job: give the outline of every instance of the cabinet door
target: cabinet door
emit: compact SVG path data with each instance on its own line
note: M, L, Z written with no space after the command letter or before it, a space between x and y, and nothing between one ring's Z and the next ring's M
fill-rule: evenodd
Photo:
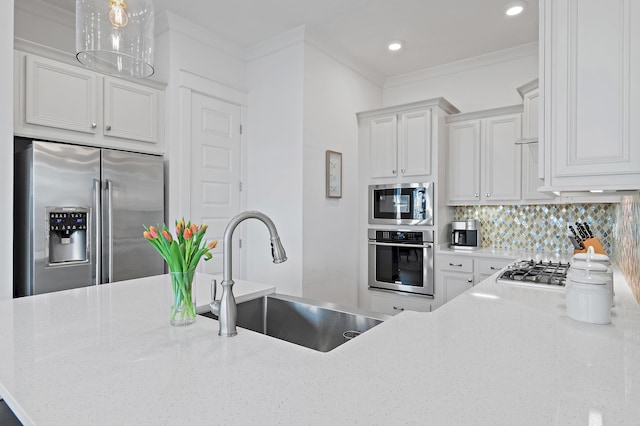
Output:
M400 118L399 141L398 146L400 175L406 176L431 175L432 150L431 115L431 108L426 110L418 111L401 114Z
M26 56L25 119L26 123L94 134L98 128L97 117L97 78L95 73L76 67L42 58Z
M545 149L550 151L545 160L551 174L551 186L559 188L566 187L580 189L618 189L637 188L640 181L640 122L637 118L640 104L640 10L633 0L608 1L602 0L545 0L543 7L543 51L545 99Z
M104 134L108 136L156 143L158 122L157 112L158 100L158 91L154 89L126 81L105 77L104 82Z
M480 119L450 123L448 127L448 165L447 176L448 204L459 205L467 203L478 203L480 195Z
M442 271L441 273L444 303L446 303L467 290L473 287L473 273L461 273Z
M393 177L398 176L397 163L397 117L395 114L388 116L371 119L370 146L370 172L372 178Z
M522 192L523 190L522 196L523 202L529 201L552 200L556 198L551 195L538 191L539 188L544 186L544 180L538 177L539 157L538 147L537 143L529 143L531 144L522 145Z
M521 113L501 116L484 119L484 130L482 171L483 181L481 197L486 201L518 201L521 196L521 146L515 143L521 136Z

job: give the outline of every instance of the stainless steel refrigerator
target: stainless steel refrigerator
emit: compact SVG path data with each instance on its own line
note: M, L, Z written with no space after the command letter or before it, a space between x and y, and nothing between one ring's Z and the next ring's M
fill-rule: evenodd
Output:
M164 272L163 259L142 237L143 225L154 225L164 223L164 192L163 159L159 156L41 141L29 141L25 148L15 154L14 233L14 296L19 297L160 274Z

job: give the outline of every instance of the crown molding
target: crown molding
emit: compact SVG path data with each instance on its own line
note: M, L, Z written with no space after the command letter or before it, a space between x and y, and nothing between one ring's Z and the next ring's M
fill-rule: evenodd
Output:
M174 32L219 51L241 61L246 61L245 49L241 46L228 40L216 33L196 24L185 18L171 12L165 11L155 16L155 36L157 37L167 32Z
M75 13L60 8L39 0L17 0L13 3L15 8L24 12L56 23L75 30Z
M346 52L341 46L324 36L320 32L305 24L258 43L246 49L247 53L247 61L252 61L302 43L312 46L319 50L329 57L335 60L381 88L384 82L384 78L380 75L367 67Z
M457 73L491 65L514 60L531 56L538 56L539 47L537 42L533 42L511 48L473 57L426 69L387 78L384 84L384 88L391 88L434 78Z
M249 62L285 49L304 42L305 40L305 26L302 25L295 28L260 42L251 46L246 49L246 60Z

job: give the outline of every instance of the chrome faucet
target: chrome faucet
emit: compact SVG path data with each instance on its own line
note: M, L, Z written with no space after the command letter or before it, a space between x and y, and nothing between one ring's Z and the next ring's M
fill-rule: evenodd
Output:
M246 219L253 218L258 219L266 225L270 233L271 247L273 262L277 264L287 260L286 253L282 245L276 228L273 222L269 217L262 213L257 211L245 211L232 218L225 230L223 240L223 270L222 293L220 301L216 301L216 284L214 280L212 283L212 299L210 305L211 312L218 317L220 327L218 335L226 337L231 337L237 334L236 326L237 314L237 308L232 289L234 282L232 278L232 238L234 230L240 223Z

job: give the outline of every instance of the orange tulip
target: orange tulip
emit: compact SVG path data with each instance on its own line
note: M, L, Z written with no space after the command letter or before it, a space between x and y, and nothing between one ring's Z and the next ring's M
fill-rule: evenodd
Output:
M148 231L144 231L143 234L146 239L150 240L152 239L151 235Z
M205 224L203 224L202 226L201 224L200 231L200 232L207 231L205 230L209 227Z
M150 226L149 228L149 232L153 239L157 238L158 236L156 228L154 226Z
M164 237L168 242L172 242L172 239L171 234L169 234L165 229L164 231L163 229L162 234Z
M209 248L207 249L212 249L216 247L218 242L218 240L215 240L210 243L209 243L207 247Z
M186 228L184 231L183 236L185 240L187 240L191 239L192 235L190 228Z
M193 235L194 235L198 233L198 226L196 224L192 224L190 228L192 236Z

